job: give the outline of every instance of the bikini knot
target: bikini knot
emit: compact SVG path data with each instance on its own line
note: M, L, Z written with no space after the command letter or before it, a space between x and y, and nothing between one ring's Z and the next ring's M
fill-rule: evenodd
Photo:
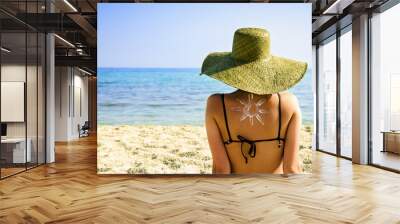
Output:
M241 152L243 157L244 157L246 165L248 162L248 156L247 158L246 154L248 155L252 158L254 158L256 155L256 142L254 141L252 141L240 135L237 135L238 138L241 143ZM246 145L250 145L249 149L245 155L244 151L245 147L244 146Z

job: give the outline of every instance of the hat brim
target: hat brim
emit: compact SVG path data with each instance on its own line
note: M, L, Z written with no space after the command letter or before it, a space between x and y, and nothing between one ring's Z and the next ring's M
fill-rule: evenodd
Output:
M275 93L284 91L295 85L303 78L307 68L307 63L281 57L275 56L271 56L267 59L260 59L245 63L240 63L233 58L230 52L219 52L209 54L204 61L201 69L201 73L223 82L228 85L249 92L261 95Z

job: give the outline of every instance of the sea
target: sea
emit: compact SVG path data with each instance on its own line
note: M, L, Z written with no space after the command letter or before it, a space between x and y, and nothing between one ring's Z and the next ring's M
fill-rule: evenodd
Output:
M200 75L200 68L98 68L98 124L120 125L204 125L205 106L208 96L214 93L227 93L235 91L235 89L205 75ZM300 83L288 90L297 96L302 111L303 123L313 123L313 98L312 77L311 72L309 69Z

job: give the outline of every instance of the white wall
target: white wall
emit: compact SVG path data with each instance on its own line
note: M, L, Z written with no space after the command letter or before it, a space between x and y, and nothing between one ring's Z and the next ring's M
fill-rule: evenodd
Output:
M27 70L28 74L28 78L27 99L27 107L31 107L27 109L28 131L28 137L29 137L31 126L33 129L31 130L36 130L36 123L37 117L36 113L32 113L32 111L36 111L37 101L36 96L36 80L31 78L31 74L36 74L36 66L27 66L26 68L24 63L23 65L17 64L3 64L1 67L1 81L4 82L11 81L26 82L25 78ZM25 137L25 122L7 122L7 133L8 137ZM3 110L7 110L7 108L0 108ZM36 137L36 131L35 134Z
M26 69L25 64L23 65L13 64L10 64L6 65L2 65L1 68L1 81L18 81L25 82ZM11 123L7 123L7 137L25 137L25 123L23 122L9 122ZM1 108L1 110L5 110L8 108Z
M32 161L35 162L37 157L40 163L45 163L44 158L45 142L44 138L45 132L44 128L45 124L44 115L44 83L43 79L44 75L41 66L38 67L19 63L6 63L1 65L1 82L24 82L26 85L26 106L21 107L22 113L26 113L26 121L18 122L5 122L7 125L7 137L12 138L24 138L25 134L29 140L30 147L32 152ZM7 111L13 109L5 107L0 109L4 112L4 110L12 114L14 111ZM2 94L2 98L7 97Z
M78 125L83 125L88 119L88 77L86 76L76 68L68 67L56 67L55 98L55 141L68 141L79 138Z
M77 76L76 73L77 69L73 71L75 71L73 86L74 84L74 96L72 96L74 100L74 106L72 109L72 115L71 125L72 129L71 131L71 135L75 137L79 137L78 126L79 125L83 125L85 121L88 121L88 77L80 75L83 73L79 73Z
M69 137L68 136L68 132L69 127L68 122L69 113L68 109L69 107L68 100L69 102L68 89L70 84L69 70L67 67L56 67L55 70L55 114L54 112L55 118L55 141L67 141Z

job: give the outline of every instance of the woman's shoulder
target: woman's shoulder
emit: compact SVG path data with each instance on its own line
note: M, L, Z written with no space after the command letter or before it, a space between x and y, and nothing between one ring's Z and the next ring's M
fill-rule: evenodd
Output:
M297 103L298 101L296 95L293 94L287 91L282 92L278 93L280 94L282 100L288 101L293 103Z
M224 96L224 100L225 102L229 102L235 99L236 96L237 98L237 94L234 92L230 93L215 93L209 96L207 100L207 105L213 106L216 107L222 107L222 96Z
M299 104L296 95L293 94L287 91L285 91L279 93L281 98L281 102L282 108L283 108L291 112L295 112L300 110Z
M221 104L221 95L223 94L217 93L210 95L207 100L207 105L215 105L219 104L217 105Z
M207 100L207 113L210 114L217 113L219 111L219 107L222 105L221 96L223 94L217 93L209 96Z

